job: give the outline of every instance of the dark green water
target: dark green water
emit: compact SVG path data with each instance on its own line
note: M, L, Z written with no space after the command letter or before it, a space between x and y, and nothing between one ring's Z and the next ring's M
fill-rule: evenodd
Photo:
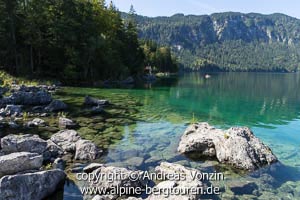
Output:
M78 88L66 88L57 96L72 105L73 112L69 115L83 126L78 130L85 138L94 140L98 145L106 149L106 153L99 161L118 166L146 170L151 170L162 161L176 162L189 167L197 168L203 171L216 171L225 173L226 181L212 183L221 186L224 190L220 198L225 199L271 199L270 195L277 199L300 199L300 74L242 73L228 73L212 74L211 79L206 79L199 73L183 74L176 78L165 79L151 85L147 84L133 89L100 89ZM198 160L192 160L177 153L176 150L180 137L190 121L206 121L215 126L222 128L227 128L231 126L249 126L254 132L265 144L269 145L282 164L266 168L253 173L239 172L227 166L221 165L214 161ZM113 106L106 109L106 113L102 116L88 116L81 108L84 95L89 95L110 100ZM80 199L79 194L69 186L65 186L65 199ZM237 191L229 189L235 186L243 186L248 182L255 182L256 186L252 190L246 187Z

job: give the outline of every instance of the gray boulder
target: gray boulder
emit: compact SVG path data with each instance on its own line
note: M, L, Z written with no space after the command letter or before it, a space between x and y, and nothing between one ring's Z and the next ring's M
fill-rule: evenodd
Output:
M75 123L70 119L63 117L59 117L59 127L62 129L71 129L75 127L76 127L76 123Z
M28 135L8 135L1 139L1 145L2 151L6 153L21 152L28 152L41 154L46 150L47 146L47 142L39 137L38 135L32 135L26 134Z
M188 127L183 135L179 144L178 151L181 153L189 153L193 152L205 156L214 157L220 162L229 164L237 168L247 170L254 170L260 167L271 164L277 162L276 156L272 153L271 149L262 143L253 133L249 128L245 127L236 127L225 130L217 129L211 126L207 123L196 123L198 124L193 124Z
M0 157L0 177L4 176L5 175L9 175L24 171L29 170L39 169L42 165L43 161L43 157L42 156L35 153L21 152L17 152L19 153L12 153L7 155L1 156ZM1 191L0 194L2 194Z
M68 107L65 103L59 100L54 100L44 109L47 111L53 112L66 110Z
M95 144L90 141L86 140L78 140L76 143L76 148L75 159L78 160L95 160L99 155L101 153Z
M60 131L52 136L50 139L53 142L60 147L66 152L75 152L76 148L76 142L81 139L81 138L78 133L74 130L62 130L64 131Z
M27 200L40 200L45 198L55 192L60 185L65 179L66 175L62 170L57 169L53 170L39 172L23 174L18 175L6 176L0 179L0 200L14 200L18 199Z

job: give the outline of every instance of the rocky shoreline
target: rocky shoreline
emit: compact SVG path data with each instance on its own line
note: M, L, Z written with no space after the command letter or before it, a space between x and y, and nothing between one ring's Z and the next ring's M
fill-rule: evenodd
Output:
M62 101L53 98L51 94L59 88L55 86L15 86L11 88L0 88L0 126L15 129L22 127L26 130L35 127L44 127L48 125L43 118L49 116L50 112L56 114L58 123L57 131L46 140L35 134L10 134L1 137L0 156L0 187L1 199L14 199L18 198L32 200L45 198L61 187L67 176L65 171L66 161L75 160L90 163L102 156L105 150L100 148L94 143L81 137L75 129L81 122L76 122L64 116L59 116L58 112L68 110L68 105ZM201 156L210 157L235 168L252 171L277 162L277 158L268 147L261 142L248 128L232 128L225 131L217 129L205 123L191 124L186 130L182 137L177 150L182 154L195 153ZM119 181L91 183L84 183L91 187L109 188L114 187L139 187L144 188L150 180L140 179L133 181L128 178L131 173L141 174L145 172L96 163L92 163L84 168L83 172L96 174L103 173L107 174L123 172L125 176ZM164 188L204 188L206 183L198 180L187 179L183 180L165 180L152 186L158 190L164 190ZM82 105L94 115L98 115L104 112L104 108L110 105L109 101L86 96ZM172 174L177 172L186 173L201 171L191 168L187 168L182 165L162 162L155 169L156 173ZM169 197L173 199L200 199L199 195L186 194ZM96 196L85 197L95 199L116 199L119 197L112 195ZM163 193L159 195L150 195L146 199L167 199ZM34 117L31 121L26 120L27 114ZM127 199L139 199L134 196ZM5 96L8 92L11 95Z

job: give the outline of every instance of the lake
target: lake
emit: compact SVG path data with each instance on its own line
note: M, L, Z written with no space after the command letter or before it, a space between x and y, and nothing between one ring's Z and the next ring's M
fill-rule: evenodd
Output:
M74 119L82 126L78 131L84 138L94 140L100 147L105 149L105 154L99 161L110 165L150 171L162 161L176 162L188 167L193 167L205 172L223 172L226 178L222 181L216 181L211 183L222 187L222 193L220 198L225 199L269 199L271 195L276 199L300 199L300 74L260 73L219 73L211 74L211 78L207 79L201 73L190 73L160 80L153 84L146 84L128 89L63 88L56 96L71 105L70 118ZM178 142L186 127L193 121L207 122L219 128L228 128L232 126L247 126L251 128L256 136L271 148L281 163L250 173L236 170L228 166L220 164L213 160L206 160L186 157L177 153ZM105 109L105 114L98 116L91 116L81 109L83 98L87 95L107 99L114 105ZM81 199L80 192L72 182L65 185L64 199Z

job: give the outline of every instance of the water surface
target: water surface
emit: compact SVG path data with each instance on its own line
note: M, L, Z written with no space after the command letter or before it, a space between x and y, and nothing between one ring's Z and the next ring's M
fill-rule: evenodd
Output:
M197 168L203 171L214 171L223 172L226 177L225 181L212 183L223 187L222 199L269 199L271 195L279 199L300 199L300 74L246 73L214 73L210 79L205 79L203 75L198 73L190 73L130 89L112 89L66 88L58 94L59 98L70 104L73 110L71 117L81 124L81 128L78 130L83 137L94 140L99 146L106 149L106 153L99 162L104 162L112 165L144 170L151 170L162 161L176 162L189 167ZM191 159L178 154L176 150L180 138L188 124L194 121L207 122L219 128L227 128L231 126L249 126L254 132L265 144L269 145L282 164L266 168L253 173L247 173L235 170L225 165L221 165L214 161ZM106 113L99 116L91 116L82 110L82 103L85 95L89 95L110 100L113 106L106 108ZM70 187L66 186L64 199L80 199L79 194L73 190L69 191ZM238 191L231 189L237 186L246 186ZM247 186L247 182L255 182L256 186Z

